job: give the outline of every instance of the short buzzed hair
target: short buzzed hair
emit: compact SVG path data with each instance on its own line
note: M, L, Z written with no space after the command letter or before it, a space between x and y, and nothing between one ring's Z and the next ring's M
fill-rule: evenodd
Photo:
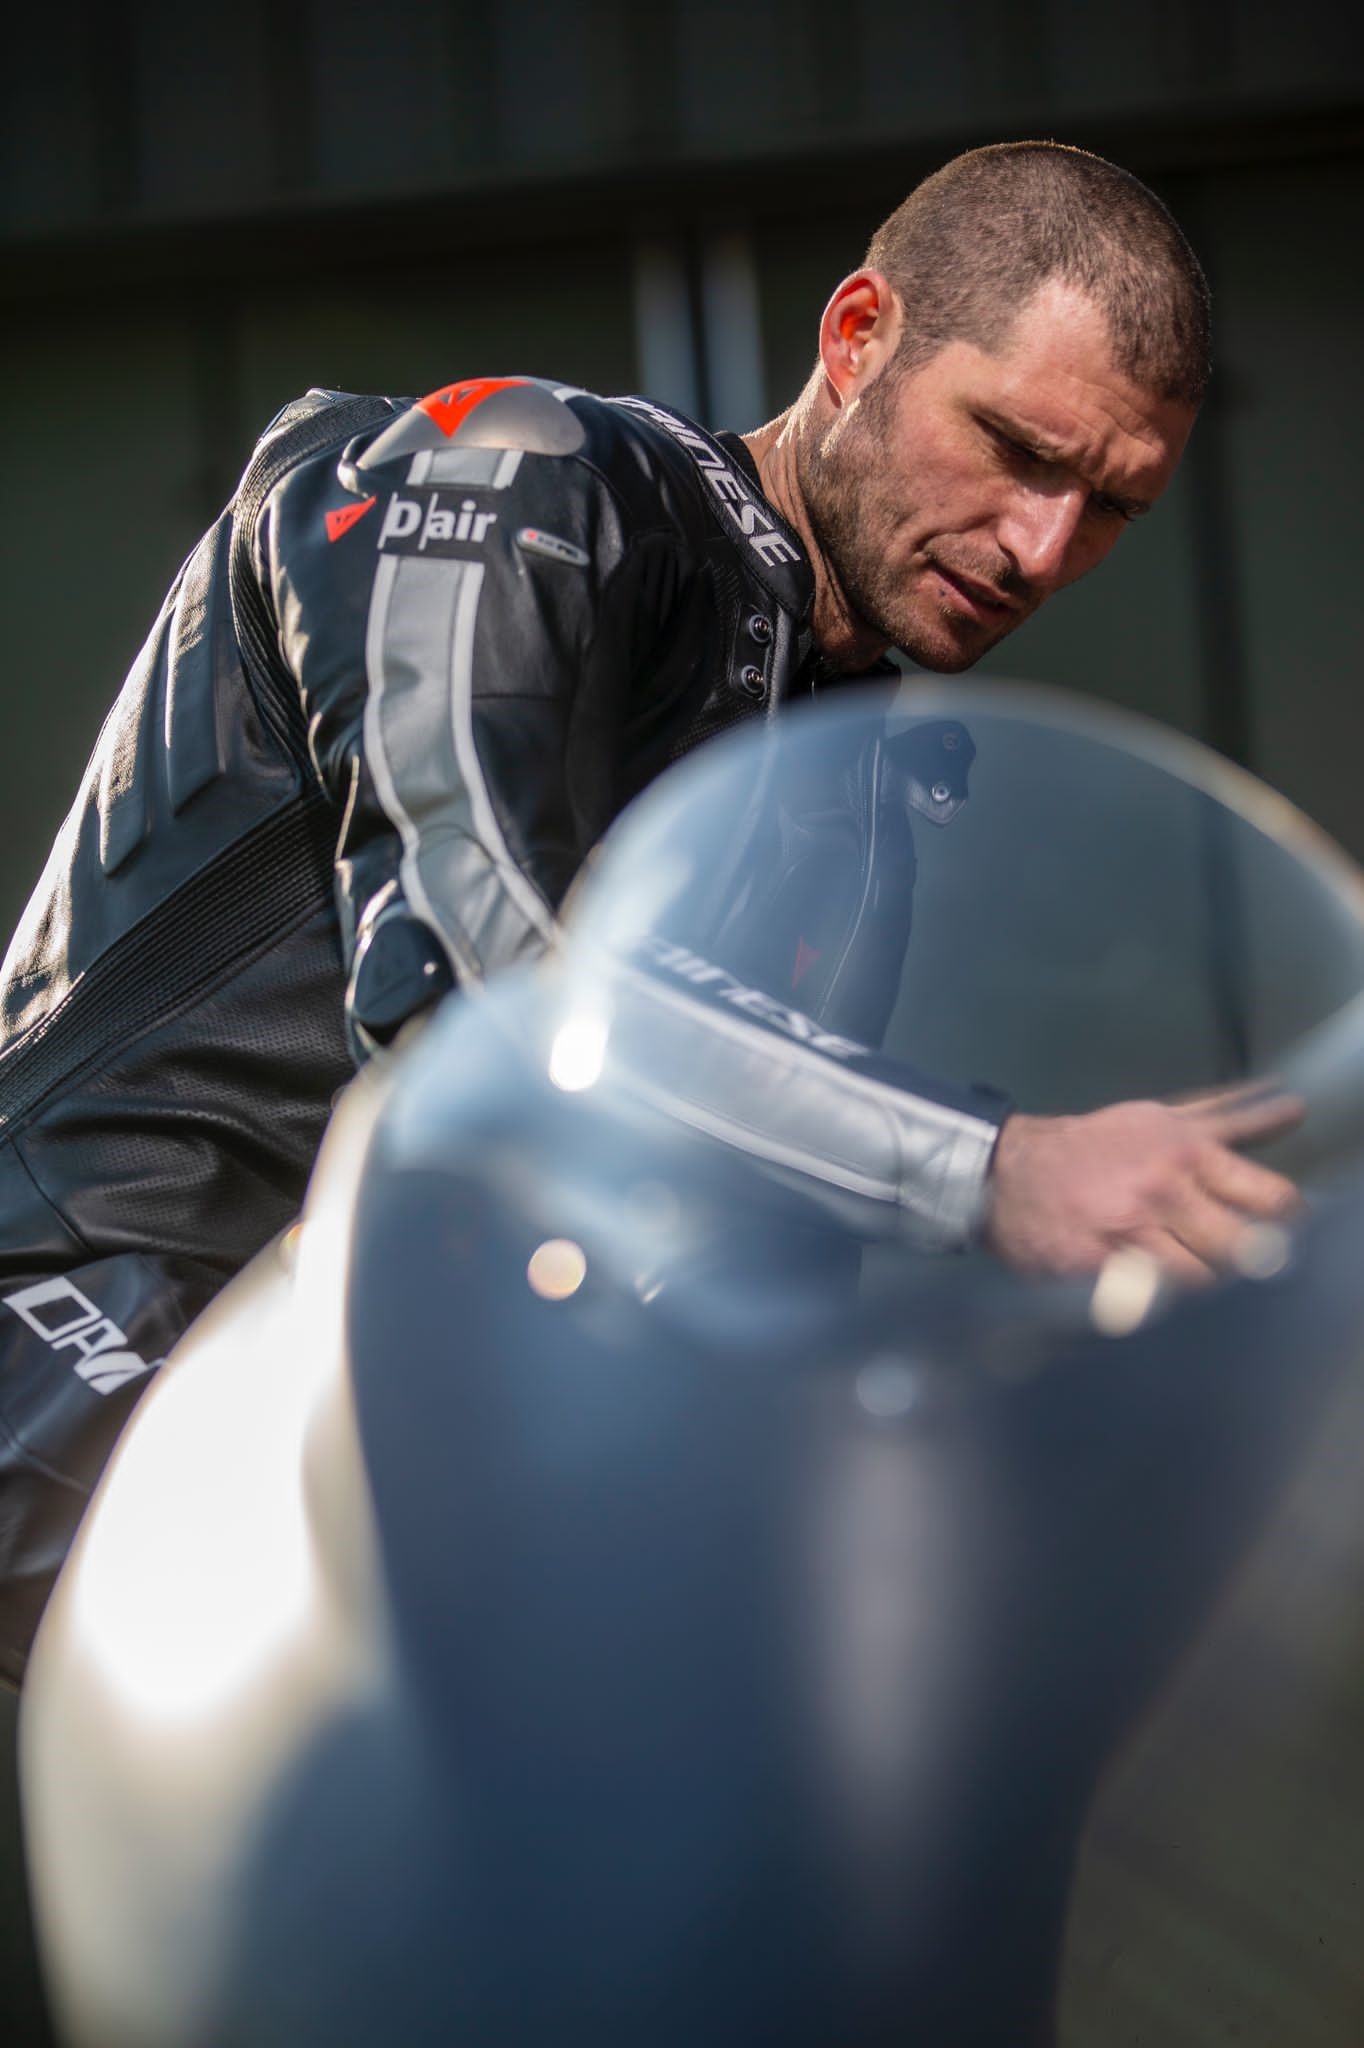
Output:
M906 326L892 366L897 372L918 369L952 340L967 340L994 353L1003 348L1016 315L1042 285L1055 278L1089 295L1107 317L1116 365L1131 381L1158 398L1200 405L1210 370L1209 292L1197 258L1165 205L1134 176L1094 154L1050 141L995 144L958 157L921 183L872 236L865 263L884 272L902 303Z

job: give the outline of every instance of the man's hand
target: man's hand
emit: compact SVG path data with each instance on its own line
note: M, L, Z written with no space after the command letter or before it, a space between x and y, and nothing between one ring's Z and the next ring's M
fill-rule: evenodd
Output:
M984 1240L1007 1264L1020 1271L1074 1276L1095 1271L1118 1249L1139 1247L1179 1281L1198 1282L1235 1263L1254 1223L1287 1221L1297 1212L1301 1199L1290 1180L1241 1156L1235 1147L1275 1136L1301 1122L1304 1107L1298 1097L1237 1088L1176 1105L1136 1100L1077 1117L1010 1116L1002 1128L993 1161L991 1207Z

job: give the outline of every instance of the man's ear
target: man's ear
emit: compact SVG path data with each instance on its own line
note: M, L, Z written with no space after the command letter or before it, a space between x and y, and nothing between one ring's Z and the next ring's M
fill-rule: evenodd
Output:
M904 322L899 299L884 272L865 268L844 279L834 292L822 315L819 341L821 361L834 401L842 406L851 403L894 354Z

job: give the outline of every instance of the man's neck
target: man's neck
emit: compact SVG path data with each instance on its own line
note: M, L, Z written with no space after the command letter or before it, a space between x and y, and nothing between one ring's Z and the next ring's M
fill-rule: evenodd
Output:
M815 640L827 660L838 669L853 674L870 667L886 653L889 643L859 618L847 600L811 524L800 485L797 460L798 406L793 406L766 425L740 437L755 461L765 498L798 534L812 567L815 583L813 626Z

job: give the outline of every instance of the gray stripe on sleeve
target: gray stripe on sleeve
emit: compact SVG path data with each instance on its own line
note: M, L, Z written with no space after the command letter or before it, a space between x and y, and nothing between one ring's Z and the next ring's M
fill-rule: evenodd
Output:
M401 881L411 907L442 937L461 979L482 975L484 959L508 960L527 950L527 939L547 939L554 923L548 905L511 857L488 791L473 732L473 677L476 624L484 576L483 564L383 557L375 579L365 648L369 688L365 714L365 747L380 802L402 837Z

